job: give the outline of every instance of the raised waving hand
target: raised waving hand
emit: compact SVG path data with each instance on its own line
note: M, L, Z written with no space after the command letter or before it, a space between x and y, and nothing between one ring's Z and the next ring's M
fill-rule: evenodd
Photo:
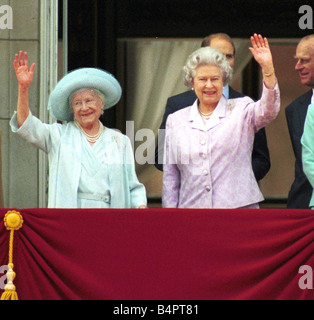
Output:
M269 88L274 88L276 81L275 72L272 55L267 38L263 37L260 35L255 34L250 38L252 46L249 48L254 58L259 64L262 70L263 74L263 78L265 85Z
M19 85L23 88L29 88L32 82L35 68L35 63L32 64L30 68L29 69L28 62L28 53L26 52L20 51L19 54L15 54L15 58L13 64Z
M20 51L19 54L16 54L13 64L17 79L18 83L18 89L17 112L17 122L19 127L22 126L29 114L29 98L28 94L29 88L33 80L34 72L35 68L35 64L34 62L29 69L28 62L28 56L27 52Z

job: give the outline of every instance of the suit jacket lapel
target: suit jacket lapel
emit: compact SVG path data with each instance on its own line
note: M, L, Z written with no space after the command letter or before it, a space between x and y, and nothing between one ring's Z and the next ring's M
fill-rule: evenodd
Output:
M229 99L236 98L244 97L246 95L241 94L243 93L238 92L231 87L229 85Z
M311 91L307 92L303 99L300 103L300 105L298 109L298 119L300 127L301 128L303 133L303 129L306 116L309 104L311 103L312 90L309 90Z

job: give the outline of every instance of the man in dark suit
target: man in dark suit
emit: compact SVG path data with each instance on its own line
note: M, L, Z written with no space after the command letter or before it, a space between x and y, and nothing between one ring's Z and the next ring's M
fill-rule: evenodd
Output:
M166 108L160 128L155 156L155 164L156 168L162 171L163 169L162 163L163 161L163 148L166 122L168 115L193 104L197 98L194 91L190 90L190 91L185 92L169 98L167 102ZM266 175L270 168L270 161L265 130L264 128L256 132L252 155L252 163L253 171L258 182ZM219 33L211 35L205 38L202 43L202 47L210 46L219 50L224 54L229 62L231 67L234 68L235 54L235 47L231 39L228 35ZM236 98L243 97L244 95L236 91L229 86L226 86L223 91L223 95L228 98Z
M288 197L287 208L300 209L309 209L309 205L313 189L303 171L302 160L302 150L301 139L303 132L306 115L309 104L314 102L313 94L314 84L314 34L301 39L296 49L296 57L297 61L295 69L299 73L301 84L302 84L311 88L309 91L299 97L289 105L285 110L286 118L287 122L294 154L296 159L295 164L295 179L290 189Z

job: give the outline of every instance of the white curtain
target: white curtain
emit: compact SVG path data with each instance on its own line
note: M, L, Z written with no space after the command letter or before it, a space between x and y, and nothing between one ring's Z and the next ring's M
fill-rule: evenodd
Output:
M145 136L146 133L151 133L157 138L158 129L161 123L168 97L175 95L188 90L183 83L182 70L188 56L194 51L200 47L201 39L189 40L155 40L132 40L126 41L125 60L126 80L125 95L127 107L127 120L134 121L134 141L135 157L145 149L146 164L139 164L137 160L136 166L139 179L145 184L148 191L148 195L160 195L161 173L153 166L156 139L152 139L152 136ZM235 39L236 51L236 60L233 79L236 80L243 70L251 58L251 54L248 49L249 43L247 40ZM144 133L142 129L147 129ZM139 134L141 129L142 135ZM143 141L135 141L143 139Z

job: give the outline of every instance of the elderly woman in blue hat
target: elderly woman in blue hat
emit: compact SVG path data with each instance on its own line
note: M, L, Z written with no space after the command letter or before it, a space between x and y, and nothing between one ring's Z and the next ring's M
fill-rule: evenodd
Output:
M20 51L15 57L14 67L18 82L18 93L17 110L13 116L10 123L13 132L17 133L33 145L47 153L49 161L49 188L48 207L53 208L145 208L147 204L145 187L138 181L135 170L132 148L128 137L116 131L103 126L99 119L104 110L114 106L119 100L121 96L121 88L117 80L110 74L102 70L93 68L86 68L78 69L69 73L60 80L49 97L48 107L53 117L63 123L44 124L31 113L29 106L28 91L33 79L35 67L34 62L29 68L27 52Z

